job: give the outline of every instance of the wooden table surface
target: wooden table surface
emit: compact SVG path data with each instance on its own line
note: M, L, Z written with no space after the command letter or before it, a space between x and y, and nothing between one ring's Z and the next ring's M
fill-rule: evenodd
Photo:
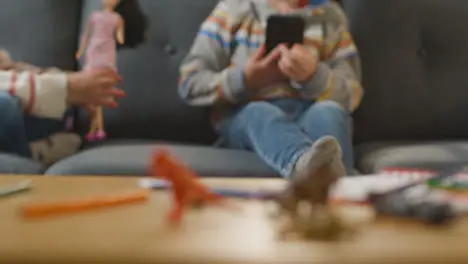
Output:
M205 264L216 263L276 263L280 264L299 263L359 263L363 264L394 263L468 263L468 223L464 218L448 229L431 229L412 223L389 220L370 221L372 215L369 208L347 209L349 219L362 221L363 227L353 239L339 242L307 242L295 240L281 241L276 237L274 221L267 215L267 206L263 202L232 200L243 209L238 212L220 208L211 208L189 212L181 228L176 230L167 227L164 217L170 206L170 196L164 192L154 192L147 203L119 207L37 220L25 220L18 213L19 208L28 202L83 197L136 190L138 178L0 176L0 186L16 183L25 179L31 179L34 187L30 192L7 198L0 198L0 263L48 263L113 263L201 263ZM279 185L284 183L279 180L218 179L205 181L212 186L256 188L268 184Z

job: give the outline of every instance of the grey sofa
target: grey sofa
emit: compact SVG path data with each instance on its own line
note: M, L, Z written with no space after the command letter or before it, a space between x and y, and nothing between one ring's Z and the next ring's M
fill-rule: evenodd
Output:
M468 135L468 124L463 115L468 109L468 17L468 2L464 0L397 0L387 1L365 0L343 0L343 5L350 18L350 24L363 60L364 83L366 94L362 106L355 115L356 167L364 173L371 173L388 166L437 168L468 159L468 144L464 141ZM139 50L123 51L119 56L119 70L124 78L123 87L129 96L121 101L120 108L105 112L105 123L111 139L98 145L85 145L81 152L44 170L34 162L7 155L0 155L0 173L43 173L53 175L93 174L112 175L144 175L152 149L159 144L169 147L184 161L202 175L241 177L269 177L277 175L252 153L212 147L216 138L209 124L208 109L196 109L188 107L177 96L178 65L190 46L200 24L218 0L140 0L151 22L149 40ZM0 45L8 49L16 58L44 66L56 65L65 69L73 69L77 67L73 57L78 41L80 29L91 11L101 1L59 0L15 0L0 0L0 18ZM79 113L78 131L85 132L88 122L86 115Z

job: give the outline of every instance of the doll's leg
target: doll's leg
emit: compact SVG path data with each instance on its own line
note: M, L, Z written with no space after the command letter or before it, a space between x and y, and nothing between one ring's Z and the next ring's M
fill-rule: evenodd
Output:
M105 138L106 136L106 134L104 130L103 119L102 107L98 107L96 111L96 124L97 128L96 137L100 140Z
M92 141L96 139L97 123L97 115L95 114L92 118L90 126L90 128L87 135L86 134L86 138L88 141Z
M96 133L96 132L98 129L98 119L97 115L94 115L91 122L90 133Z

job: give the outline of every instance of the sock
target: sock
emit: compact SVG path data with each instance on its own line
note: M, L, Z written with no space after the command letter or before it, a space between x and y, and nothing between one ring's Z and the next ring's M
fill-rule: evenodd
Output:
M338 175L335 177L340 177L345 175L345 168L342 162L342 150L338 142L334 137L328 136L324 136L316 141L309 150L304 153L298 160L293 173L293 177L303 177L312 174L324 166L327 166L331 173L329 174Z
M72 155L78 150L81 144L81 140L79 136L73 133L68 133L61 132L52 135L46 139L37 141L30 143L30 147L33 159L47 166L48 166L62 159Z

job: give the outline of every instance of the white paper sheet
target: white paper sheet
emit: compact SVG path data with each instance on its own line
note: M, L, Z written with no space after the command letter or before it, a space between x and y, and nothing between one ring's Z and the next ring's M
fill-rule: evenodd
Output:
M353 201L364 201L370 192L385 192L421 179L422 178L426 178L432 176L429 174L421 174L416 172L414 173L399 173L401 174L392 173L375 175L359 176L342 178L332 190L331 196L335 198ZM159 187L166 184L164 181L153 179L141 179L139 183L140 187L146 188ZM468 212L468 194L466 198L456 198L453 203L455 209L458 211ZM275 183L276 184L267 184L263 186L260 186L262 190L269 190L273 191L281 189L284 185ZM458 178L468 179L468 174L458 176Z

